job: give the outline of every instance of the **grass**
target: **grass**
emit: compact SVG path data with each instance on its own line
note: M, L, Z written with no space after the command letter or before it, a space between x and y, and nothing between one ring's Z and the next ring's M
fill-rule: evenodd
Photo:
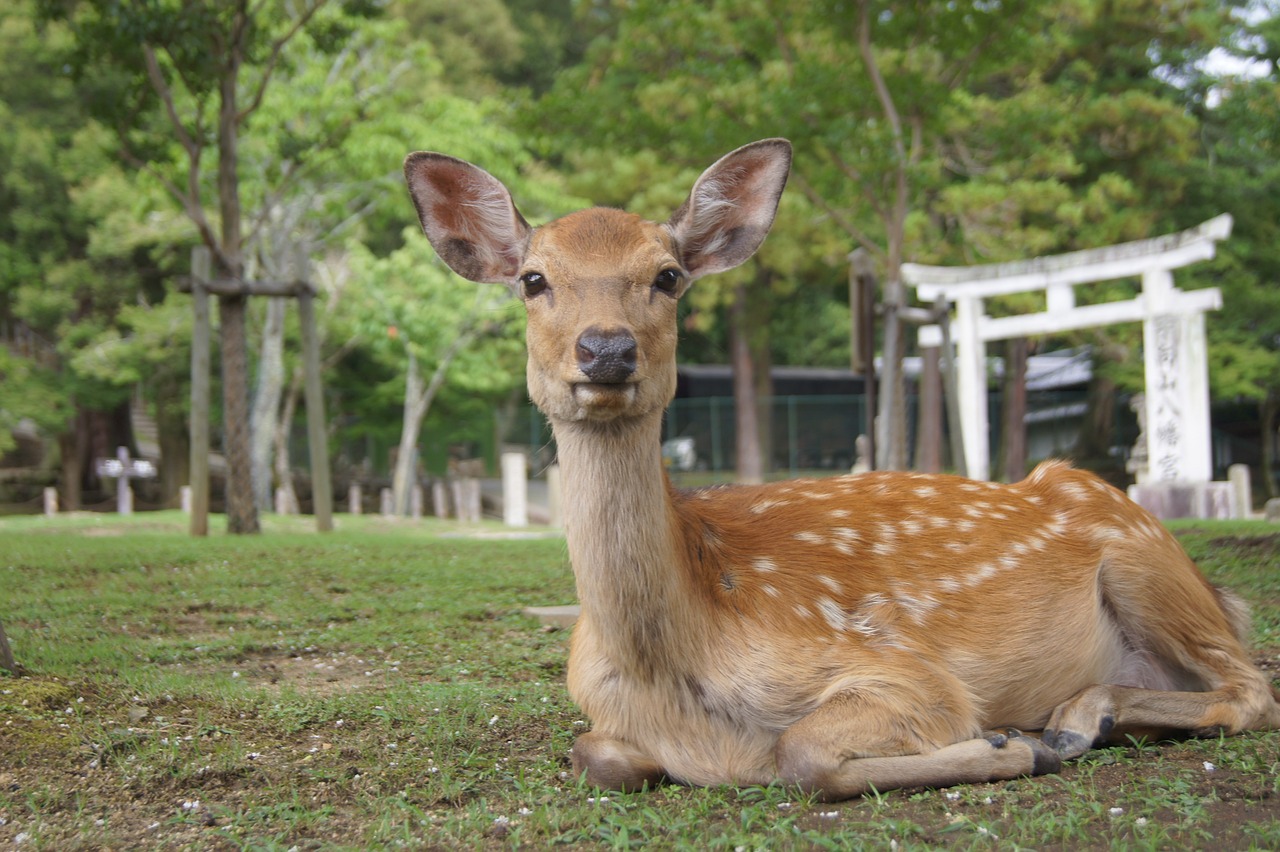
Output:
M165 848L262 849L472 848L857 849L1090 847L1095 848L1280 848L1280 734L1168 743L1141 742L1092 752L1056 776L938 790L899 791L838 804L817 803L786 787L695 789L668 786L643 795L600 794L568 776L568 748L585 723L563 688L567 633L541 629L521 608L572 601L574 585L561 539L502 540L499 528L340 517L338 532L318 536L304 519L270 518L263 536L189 538L181 515L161 512L122 519L99 516L0 519L0 614L23 671L0 679L0 846L27 849ZM1254 603L1257 658L1274 671L1280 656L1280 536L1265 524L1180 524L1182 541L1213 577Z

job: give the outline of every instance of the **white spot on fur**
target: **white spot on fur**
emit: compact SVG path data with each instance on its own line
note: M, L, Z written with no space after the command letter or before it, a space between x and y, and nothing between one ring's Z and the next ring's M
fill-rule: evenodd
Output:
M775 587L769 584L762 584L760 587L761 591L772 597L778 597L780 593Z
M950 594L958 592L963 588L962 584L954 578L950 577L944 577L939 580L937 584L939 589Z
M851 513L847 510L841 509L830 510L830 517L837 519L841 519L848 518Z
M968 532L973 530L976 526L975 521L970 519L960 519L954 524L958 532Z
M977 568L969 578L969 585L975 585L989 579L997 573L996 567L990 563L984 563Z
M767 498L751 506L750 511L754 514L762 514L773 508L788 505L790 501Z
M914 492L918 497L926 499L934 497L938 494L937 488L931 485L925 485L914 488Z
M843 589L842 585L836 580L826 575L822 575L817 578L819 582L825 586L837 595L842 593Z
M814 532L805 531L794 534L795 540L813 544L822 544L826 541L823 536Z
M842 631L846 629L846 617L842 608L832 599L823 597L817 601L817 606L819 611L828 624L833 630Z
M923 525L919 520L913 519L904 519L900 525L901 532L906 535L911 536L917 535L923 530Z
M753 560L752 567L757 571L766 573L776 571L778 567L774 561L768 558L760 557Z

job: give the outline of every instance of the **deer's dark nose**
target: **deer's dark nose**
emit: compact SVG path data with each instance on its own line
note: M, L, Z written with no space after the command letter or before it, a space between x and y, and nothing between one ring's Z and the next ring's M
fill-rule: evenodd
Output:
M591 326L580 335L576 344L576 356L580 368L590 381L598 383L623 383L635 372L637 360L637 343L631 332L627 330L604 330Z

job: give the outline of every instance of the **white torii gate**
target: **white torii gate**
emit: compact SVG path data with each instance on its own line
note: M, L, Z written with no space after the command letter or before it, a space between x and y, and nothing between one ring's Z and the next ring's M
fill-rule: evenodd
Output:
M978 480L989 477L987 389L985 342L1141 320L1144 327L1146 438L1152 482L1206 482L1212 479L1208 373L1204 312L1222 307L1221 293L1216 287L1183 292L1174 286L1171 270L1214 257L1216 242L1229 236L1233 219L1225 213L1189 230L1146 240L1011 263L966 267L940 267L908 263L902 266L903 279L926 302L946 301L957 309L951 333L956 342L956 367L962 439L968 475ZM1142 293L1131 300L1076 306L1074 285L1141 276ZM1047 309L1040 313L993 318L983 314L984 298L1030 291L1045 291ZM922 327L918 338L922 348L942 345L941 329L935 325Z

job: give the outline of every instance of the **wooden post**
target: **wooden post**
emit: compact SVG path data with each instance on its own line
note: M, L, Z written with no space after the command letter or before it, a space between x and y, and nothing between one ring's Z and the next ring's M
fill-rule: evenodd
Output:
M348 512L353 515L358 515L362 514L363 506L363 497L361 484L350 484L348 491Z
M954 350L950 330L950 308L946 298L938 298L935 306L941 338L942 370L945 403L952 467L959 476L969 476L964 449L964 445Z
M3 623L0 621L0 667L14 674L17 673L16 663L4 630Z
M206 247L198 247L192 250L191 268L192 277L193 331L191 357L190 461L189 471L191 493L190 534L194 536L208 536L209 486L209 459L210 353L210 319L209 296L206 283L211 277L211 254Z
M939 347L923 347L921 351L922 372L919 381L917 447L914 469L922 472L937 473L942 470L942 425L943 419L942 384Z
M1027 399L1026 373L1029 348L1028 338L1017 337L1006 340L1005 353L1005 374L1003 384L1001 467L1004 481L1012 483L1020 481L1026 473L1028 448L1026 427Z
M313 293L309 284L309 265L303 251L299 249L295 257L295 273L302 284L297 292L305 374L305 395L314 510L318 531L325 532L333 530L332 507L332 489L327 448L327 439L320 374L320 356L313 302Z
M57 515L58 511L58 496L56 488L50 487L43 488L43 508L45 517L53 517Z
M856 314L858 330L853 343L859 351L851 360L855 363L860 363L864 381L865 423L863 432L866 440L869 469L875 469L876 449L875 439L878 402L877 395L877 378L874 360L875 298L876 283L873 264L869 251L860 247L849 254L850 268L851 310ZM852 301L855 297L855 289L857 301L856 308Z

